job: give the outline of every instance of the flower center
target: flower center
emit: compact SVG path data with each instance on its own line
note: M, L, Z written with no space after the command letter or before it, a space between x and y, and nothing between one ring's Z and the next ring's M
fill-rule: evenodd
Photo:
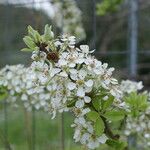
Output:
M83 85L84 83L84 81L82 80L78 80L75 82L79 85Z

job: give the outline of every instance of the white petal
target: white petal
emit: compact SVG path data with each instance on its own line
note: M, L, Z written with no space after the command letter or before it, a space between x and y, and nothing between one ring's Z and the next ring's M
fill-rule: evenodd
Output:
M98 138L98 141L103 144L106 143L106 142L108 138L104 133L103 135Z
M84 87L79 87L77 91L77 96L82 97L84 97L85 96L85 92L83 88Z
M71 74L77 74L77 70L75 69L71 69L69 70Z
M86 144L86 140L87 142L90 137L90 134L88 133L84 133L82 136L81 141L80 139L81 144Z
M24 93L21 97L22 100L25 101L23 100L28 100L28 96L25 94Z
M75 62L78 64L82 64L83 63L85 59L83 58L78 58Z
M90 93L92 91L92 87L85 87L85 93Z
M78 79L77 74L70 74L70 78L73 80L77 80Z
M90 103L91 102L91 98L87 96L86 97L85 95L84 100L86 103Z
M83 116L92 110L89 109L91 108L86 108L82 110L82 114Z
M80 45L80 49L81 49L83 53L89 53L89 46L87 45Z
M111 81L112 84L117 85L118 83L118 81L114 78L112 78Z
M83 108L84 104L84 101L82 100L78 100L75 104L76 107L79 108Z
M67 65L67 61L64 59L59 59L58 64L61 66Z
M71 90L75 89L76 88L76 84L72 82L69 82L67 85L68 89Z
M108 66L108 64L106 63L105 64L104 62L103 67L105 70Z
M66 72L62 71L64 72L59 73L59 76L63 77L67 77L68 76Z
M69 67L73 68L74 67L77 65L74 63L69 63Z
M61 71L62 70L58 68L54 68L50 71L52 72L50 74L52 78L53 76Z
M103 97L103 100L106 100L104 101L108 100L109 97L107 95Z
M86 76L87 74L88 73L84 70L80 70L79 73L79 78L83 80Z
M88 87L92 87L93 85L93 80L89 79L91 80L89 80L86 82L85 83L86 86Z

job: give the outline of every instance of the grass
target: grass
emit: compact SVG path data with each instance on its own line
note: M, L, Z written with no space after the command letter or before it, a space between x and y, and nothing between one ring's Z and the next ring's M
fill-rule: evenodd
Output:
M32 121L32 114L30 113L26 113L22 110L18 108L16 109L8 107L7 110L7 115L8 113L7 120L7 129L8 139L10 144L13 149L14 150L30 150L31 147L33 142L32 137L33 137L32 130L33 126ZM59 114L56 119L52 120L51 119L49 115L40 111L35 113L35 122L34 126L35 132L35 150L60 150L61 142L60 129L60 125L61 119ZM72 139L73 134L73 130L70 126L73 121L73 116L72 118L71 114L67 113L68 114L64 114L64 121L65 141L65 150L81 150L81 146L74 143ZM0 131L4 131L5 130L4 111L2 108L0 111ZM4 150L4 144L1 139L0 144L0 150ZM1 137L4 134L0 133Z

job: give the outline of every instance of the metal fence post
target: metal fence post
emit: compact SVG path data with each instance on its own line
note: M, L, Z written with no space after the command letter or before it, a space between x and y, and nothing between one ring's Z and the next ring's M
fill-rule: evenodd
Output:
M94 46L92 48L96 49L96 0L93 0L93 20L92 18L93 22L92 24L93 24L92 28L94 29L92 29L93 33L93 42L92 46Z
M137 60L138 54L137 56L138 46L138 0L129 0L129 72L131 77L134 78L136 77L137 73Z
M138 70L137 66L138 48L138 0L129 0L129 69L130 77L134 79L136 78ZM131 147L131 149L133 148L138 149L137 144L137 142L136 135L130 135L128 138L128 146L130 150Z

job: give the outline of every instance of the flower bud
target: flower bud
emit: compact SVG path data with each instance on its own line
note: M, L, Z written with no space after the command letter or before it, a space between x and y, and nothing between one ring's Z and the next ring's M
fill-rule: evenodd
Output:
M38 59L38 55L36 54L32 54L31 59L36 60Z
M47 56L45 52L40 52L40 58L45 60Z

